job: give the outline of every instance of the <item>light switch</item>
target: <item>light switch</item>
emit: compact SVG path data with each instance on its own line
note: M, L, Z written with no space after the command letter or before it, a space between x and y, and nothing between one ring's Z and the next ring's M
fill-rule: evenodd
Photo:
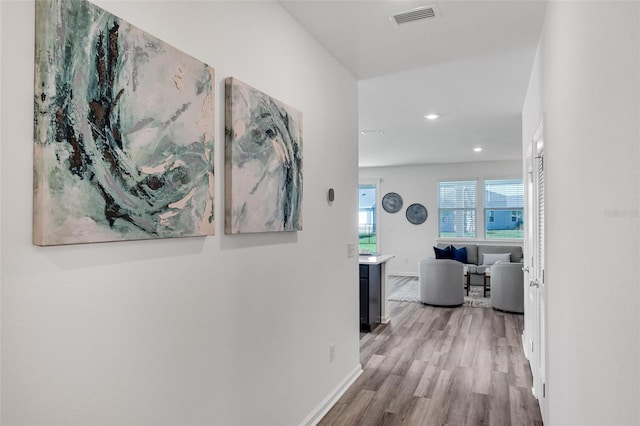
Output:
M357 252L355 243L347 243L347 254L349 258L356 256Z

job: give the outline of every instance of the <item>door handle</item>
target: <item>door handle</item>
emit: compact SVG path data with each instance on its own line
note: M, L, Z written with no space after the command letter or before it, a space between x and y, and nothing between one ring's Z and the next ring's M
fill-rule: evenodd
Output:
M531 287L535 287L539 288L540 284L538 281L534 280L530 280L529 282L529 286Z

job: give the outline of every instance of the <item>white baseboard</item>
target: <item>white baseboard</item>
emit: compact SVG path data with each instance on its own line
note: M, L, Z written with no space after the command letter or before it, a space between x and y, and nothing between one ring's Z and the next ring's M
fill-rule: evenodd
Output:
M390 271L389 270L388 275L397 276L404 276L417 277L420 275L416 272L417 273L405 272L394 272Z
M363 372L362 366L360 364L335 388L331 392L301 423L302 426L316 426L320 421L329 411L333 406Z

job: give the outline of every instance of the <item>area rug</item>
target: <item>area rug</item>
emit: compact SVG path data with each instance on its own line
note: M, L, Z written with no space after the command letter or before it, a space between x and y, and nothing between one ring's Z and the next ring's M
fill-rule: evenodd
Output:
M419 282L417 278L407 280L403 277L404 282L400 285L389 295L388 300L392 301L411 302L420 302L420 293ZM464 305L474 307L491 308L491 304L490 297L483 297L483 288L480 286L471 286L468 297L465 293L464 300ZM391 282L394 277L389 277Z

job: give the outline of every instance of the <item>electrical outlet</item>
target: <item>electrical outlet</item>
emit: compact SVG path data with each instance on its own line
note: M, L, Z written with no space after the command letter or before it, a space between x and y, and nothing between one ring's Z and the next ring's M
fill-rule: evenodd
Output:
M332 362L334 361L335 357L335 344L331 344L329 347L329 361Z

